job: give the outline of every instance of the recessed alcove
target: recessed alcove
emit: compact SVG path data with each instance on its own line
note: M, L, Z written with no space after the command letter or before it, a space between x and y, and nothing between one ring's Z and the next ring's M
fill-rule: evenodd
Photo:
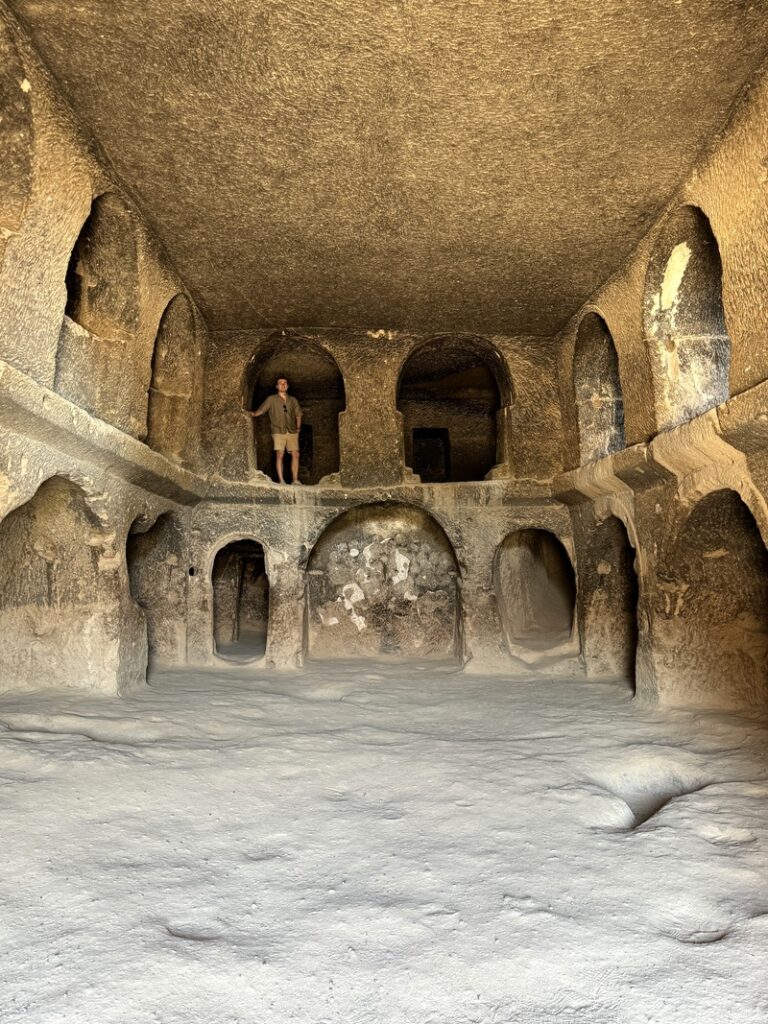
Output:
M573 365L574 389L577 411L580 448L580 463L584 465L623 448L625 443L623 398L619 372L618 358L613 339L605 322L599 314L591 312L582 319L577 334Z
M497 418L500 410L511 402L511 384L499 352L483 338L452 336L432 339L417 347L404 364L398 386L397 406L403 418L405 457L406 464L426 482L453 482L483 479L500 460Z
M725 488L707 495L694 506L680 528L667 556L664 589L656 640L670 702L723 706L765 706L768 701L768 551L751 511L736 492Z
M281 332L269 341L251 363L246 384L246 407L255 411L268 396L276 393L276 380L284 376L289 382L289 394L297 398L302 408L302 425L300 435L300 481L312 485L339 470L339 440L338 417L346 405L344 382L336 361L317 343L301 337L285 336ZM275 463L269 418L266 414L253 420L254 458L256 468L275 479Z
M684 205L673 212L663 223L656 238L646 275L644 306L645 331L653 350L657 389L659 393L658 411L659 427L668 428L686 421L728 400L731 347L723 303L721 258L718 244L709 220L702 210L692 205Z
M195 379L201 368L200 346L196 333L194 312L188 298L179 293L168 303L161 318L153 352L148 403L146 444L154 450L176 461L188 459L192 453L195 433L196 419L193 403L193 397L200 384Z
M375 657L437 660L454 659L461 654L461 617L457 581L459 573L453 548L443 529L427 512L414 506L399 504L378 504L356 507L340 516L326 529L313 547L307 566L308 652L313 658Z
M547 650L566 643L571 637L574 619L576 591L575 573L569 557L561 541L549 530L528 528L516 531L507 536L497 551L494 576L497 604L508 644L513 648L522 647L531 650Z
M639 584L636 566L636 554L625 525L617 516L610 516L596 524L588 537L589 558L585 558L583 574L580 562L580 583L582 602L585 612L581 626L584 633L584 647L588 652L590 676L619 677L626 679L634 686L638 635L638 618Z
M211 580L213 603L213 623L215 651L220 657L235 661L252 661L262 658L266 650L269 620L269 580L266 569L264 548L259 542L247 538L229 543L217 552L212 567Z
M117 597L113 580L100 567L100 557L109 539L89 506L85 493L78 485L62 477L53 477L42 484L31 499L7 515L0 525L0 627L4 639L0 649L0 672L2 688L31 689L65 687L101 688L115 652L114 608Z

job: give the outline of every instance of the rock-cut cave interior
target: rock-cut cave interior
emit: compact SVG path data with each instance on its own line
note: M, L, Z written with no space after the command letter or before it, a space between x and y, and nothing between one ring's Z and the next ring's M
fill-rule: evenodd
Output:
M768 2L636 0L554 4L549 0L0 0L0 774L5 863L0 874L0 1019L5 1024L282 1024L765 1024L768 888Z

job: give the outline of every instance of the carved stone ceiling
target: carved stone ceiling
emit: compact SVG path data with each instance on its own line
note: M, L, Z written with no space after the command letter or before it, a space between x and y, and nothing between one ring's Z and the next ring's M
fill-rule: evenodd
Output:
M645 0L29 0L9 0L65 94L138 200L213 329L330 325L552 334L626 258L730 110L767 50L768 2Z

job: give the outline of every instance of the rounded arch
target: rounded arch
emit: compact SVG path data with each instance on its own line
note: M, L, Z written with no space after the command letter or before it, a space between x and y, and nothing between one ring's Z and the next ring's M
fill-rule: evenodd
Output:
M200 365L200 346L196 328L195 312L186 294L178 293L168 303L161 317L153 352L148 402L146 443L149 447L174 460L181 461L189 457L197 427L193 401Z
M338 472L340 455L338 417L346 406L346 394L342 373L333 355L315 339L276 331L249 362L244 378L244 408L255 410L274 392L278 377L285 377L289 383L289 393L297 398L302 408L302 425L300 435L300 478L304 483L317 484L323 477ZM269 417L265 415L254 420L252 458L254 467L268 475L272 475L274 459Z
M632 536L622 518L611 514L596 522L587 539L587 548L579 558L579 591L580 609L579 622L588 677L622 677L635 686L639 623L639 577L636 566L636 551Z
M498 547L494 563L494 584L497 602L506 639L510 649L521 647L531 650L548 650L568 642L572 636L575 617L576 591L576 577L571 559L562 541L551 531L539 528L524 528L509 533Z
M316 540L307 560L307 643L310 656L322 658L347 657L403 657L421 659L457 658L461 652L461 617L458 585L459 567L453 548L443 527L423 509L406 503L376 503L356 506L335 518Z
M0 150L4 154L0 167L0 267L3 262L7 240L20 229L32 188L34 138L30 90L23 63L10 27L0 20L0 107L2 114L0 121Z
M119 642L114 623L123 621L120 614L121 595L118 574L102 571L102 557L106 552L112 565L114 536L95 513L83 488L64 476L52 476L40 485L32 497L7 515L0 524L3 558L0 564L0 625L5 639L0 649L0 665L3 688L31 688L69 686L97 689L114 688L118 672Z
M265 547L261 542L248 535L237 535L219 543L209 556L208 569L212 595L213 643L215 653L226 660L241 662L257 661L265 656L268 640L270 596L270 585Z
M684 205L673 211L662 224L647 268L644 297L644 321L645 333L653 349L660 403L659 418L661 427L668 428L686 421L728 399L731 344L727 328L722 295L722 265L718 243L707 217L698 206Z
M579 434L580 464L585 465L625 447L624 408L618 357L611 333L603 317L596 312L589 312L582 318L577 332L573 364L573 379Z
M493 344L483 337L450 335L429 338L419 344L410 352L400 368L397 390L397 407L403 417L405 462L426 483L484 479L497 463L503 462L501 431L498 426L499 412L513 403L512 381L505 360Z
M665 702L710 706L764 706L768 698L768 550L755 517L738 491L727 488L709 492L686 510L665 548L658 599L656 632L657 660L663 674L658 684Z
M90 333L108 341L132 336L137 332L139 320L138 230L134 214L115 192L105 192L95 198L73 248L66 273L67 299L65 313L68 318Z

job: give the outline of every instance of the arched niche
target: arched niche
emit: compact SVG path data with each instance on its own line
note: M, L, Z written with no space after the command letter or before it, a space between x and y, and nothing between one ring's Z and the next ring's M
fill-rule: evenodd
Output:
M722 265L718 244L706 215L697 207L687 205L679 208L665 222L657 239L646 276L644 312L646 334L653 347L661 404L660 427L668 428L686 421L723 402L729 397L730 343L722 300Z
M354 508L336 519L323 533L312 550L307 567L308 629L308 653L315 658L361 657L366 658L452 659L460 655L460 608L457 580L459 572L452 546L442 528L423 509L401 504L376 504Z
M501 434L497 424L501 411L512 403L511 384L504 363L496 349L483 338L449 337L433 338L416 349L404 364L398 385L397 406L403 417L405 462L426 483L483 480L496 464L503 461Z
M66 275L67 301L57 352L55 384L57 391L70 401L96 416L137 436L144 432L134 421L132 410L137 389L142 396L147 383L139 383L143 372L134 344L139 324L139 293L137 228L132 214L115 193L107 193L96 198L72 251Z
M768 697L768 553L751 511L733 490L721 490L703 497L689 514L667 559L660 596L660 617L655 633L658 648L655 654L664 666L663 688L669 702L710 706L764 706Z
M199 343L197 337L194 312L188 297L179 293L168 304L161 319L154 347L148 403L146 444L154 450L176 461L188 460L192 454L199 426L198 414L193 401L197 384L196 375L202 372Z
M187 566L184 559L185 546L184 527L174 515L167 513L160 516L148 529L140 519L133 524L126 541L126 557L131 597L143 614L147 641L149 670L183 664L185 660L186 618L186 588Z
M588 313L581 321L578 330L574 355L573 374L579 432L580 464L584 465L623 448L625 444L624 423L624 409L617 354L611 334L604 320L597 313Z
M559 539L551 532L541 529L522 529L509 534L500 546L496 557L494 578L497 603L508 644L512 647L522 647L532 650L545 650L559 646L570 639L573 627L576 592L575 574L569 556Z
M588 676L593 677L623 677L634 685L638 635L638 612L639 584L635 564L635 552L624 524L618 517L611 516L596 525L594 531L588 539L588 549L583 560L579 558L580 622Z
M25 87L26 75L15 41L7 25L0 23L0 109L2 113L0 120L0 150L2 157L0 164L0 266L3 261L7 241L20 229L32 186L32 164L34 147L30 89Z
M339 470L339 439L338 416L345 408L346 403L343 377L333 357L317 344L307 339L279 334L273 338L253 362L247 383L246 407L255 410L270 395L276 393L276 380L283 376L289 381L289 393L297 398L302 408L302 426L300 434L300 481L305 484L317 484L322 478ZM255 468L276 479L273 447L268 414L253 420Z
M253 539L246 538L229 543L217 552L212 568L214 649L219 656L233 661L251 661L261 658L266 652L269 621L269 583L263 546Z
M67 479L55 476L44 483L30 500L9 514L0 524L0 546L4 554L0 564L0 628L4 640L0 648L0 688L79 687L101 689L115 679L118 645L116 626L120 598L116 573L101 570L100 560L109 539L89 507L84 491Z

